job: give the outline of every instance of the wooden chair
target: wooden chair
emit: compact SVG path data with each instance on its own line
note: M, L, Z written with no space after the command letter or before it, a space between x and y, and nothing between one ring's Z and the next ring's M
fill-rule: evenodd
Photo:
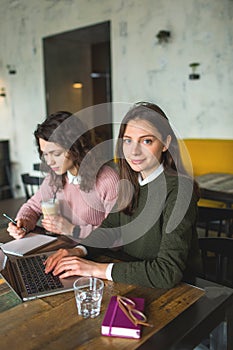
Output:
M25 192L26 197L27 201L38 189L44 178L42 177L37 176L29 175L29 173L22 173L21 176L22 181Z
M233 239L225 237L204 237L198 239L201 252L203 267L203 278L209 280L228 286L233 288Z
M204 228L205 230L205 237L208 237L209 231L213 231L217 232L217 236L220 237L221 234L224 233L229 237L232 236L233 232L233 209L227 208L208 207L202 206L198 206L198 218L197 227Z

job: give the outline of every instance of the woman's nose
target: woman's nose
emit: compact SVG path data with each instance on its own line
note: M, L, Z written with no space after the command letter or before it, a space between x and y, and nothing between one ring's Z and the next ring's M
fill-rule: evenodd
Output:
M53 156L52 155L48 155L46 161L48 166L49 164L49 166L55 163L54 160Z
M131 146L131 153L134 155L140 154L141 152L141 146L139 142L133 142Z

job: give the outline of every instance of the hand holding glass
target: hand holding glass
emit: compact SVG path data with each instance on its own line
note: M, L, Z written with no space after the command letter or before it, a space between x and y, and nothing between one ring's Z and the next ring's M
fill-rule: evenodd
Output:
M104 286L104 282L100 279L93 277L80 277L73 284L75 296L78 312L78 314L84 318L95 318L100 314L100 310L103 293Z
M48 216L54 216L59 215L59 201L57 199L53 199L53 198L47 201L43 201L41 202L41 206L42 212L44 217ZM52 232L48 232L47 230L47 234L52 234Z

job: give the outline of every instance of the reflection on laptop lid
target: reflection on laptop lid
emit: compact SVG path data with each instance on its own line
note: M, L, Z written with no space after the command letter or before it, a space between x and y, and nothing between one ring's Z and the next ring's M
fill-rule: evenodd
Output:
M57 294L73 290L73 283L77 278L77 276L62 279L49 273L50 274L45 274L44 269L44 265L43 263L47 256L54 252L47 252L42 254L36 254L28 256L23 257L9 256L5 259L3 268L1 272L1 275L14 292L24 301L30 300L43 297Z
M22 303L22 300L18 295L11 287L3 277L0 273L0 296L1 300L0 305L0 312L6 311L7 310L12 307L16 306L17 304ZM0 272L3 270L4 269L7 257L4 254L0 248Z

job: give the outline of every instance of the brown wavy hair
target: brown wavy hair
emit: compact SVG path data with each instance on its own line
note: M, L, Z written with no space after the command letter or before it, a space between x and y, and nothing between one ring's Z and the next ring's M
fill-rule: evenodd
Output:
M125 159L123 151L123 138L128 123L132 120L146 120L156 128L161 135L161 142L166 143L167 136L171 135L171 141L167 150L162 153L162 158L161 162L166 173L175 176L182 175L190 177L187 172L184 166L181 158L179 146L177 138L172 128L166 115L158 105L147 102L138 102L129 110L123 119L119 130L118 139L116 147L116 156L119 168L120 179L124 179L129 181L123 181L119 191L118 202L119 207L126 215L132 215L137 207L140 193L140 186L138 180L138 172L133 170ZM198 194L198 186L194 181L194 188ZM133 191L130 187L133 186Z
M94 146L91 135L91 130L88 130L79 118L75 115L66 111L59 111L48 116L41 124L37 124L37 128L34 133L39 154L42 161L42 168L51 174L50 186L52 186L55 192L64 187L66 180L66 174L58 175L48 166L43 158L43 154L40 148L39 139L55 143L59 145L67 151L69 152L69 156L78 170L78 172L81 177L80 187L83 191L88 192L93 188L97 174L100 169L101 159L97 156L96 151L93 155L92 150ZM81 162L85 159L85 162Z

